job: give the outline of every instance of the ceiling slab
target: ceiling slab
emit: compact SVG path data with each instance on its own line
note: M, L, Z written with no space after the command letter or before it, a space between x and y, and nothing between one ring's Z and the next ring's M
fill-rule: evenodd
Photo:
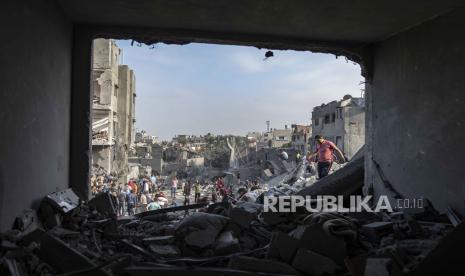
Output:
M309 0L293 1L271 0L187 0L183 1L169 0L81 0L77 1L57 0L63 9L74 22L101 25L192 30L214 32L251 34L298 38L317 41L352 42L358 43L362 42L369 43L382 40L396 33L464 5L463 0L443 0L439 1L409 0L385 0L381 1L365 0Z

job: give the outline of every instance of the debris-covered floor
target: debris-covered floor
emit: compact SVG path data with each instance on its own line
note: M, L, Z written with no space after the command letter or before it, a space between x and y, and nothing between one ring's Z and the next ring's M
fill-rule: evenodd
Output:
M115 208L109 194L101 194L87 203L83 203L70 189L46 196L38 210L27 210L22 217L17 219L13 230L1 235L0 275L217 275L427 275L446 252L453 249L457 239L462 241L465 232L464 225L451 209L448 214L441 215L429 204L420 209L409 209L404 212L384 213L309 213L301 209L294 213L264 212L259 198L254 202L242 201L187 205L144 212L135 216L117 217ZM355 192L359 165L354 160L324 181L318 181L313 185L300 189L297 193L310 194L317 192L336 193ZM297 167L291 174L281 178L282 183L267 192L287 194L297 192L291 188L304 179L295 175L303 172Z

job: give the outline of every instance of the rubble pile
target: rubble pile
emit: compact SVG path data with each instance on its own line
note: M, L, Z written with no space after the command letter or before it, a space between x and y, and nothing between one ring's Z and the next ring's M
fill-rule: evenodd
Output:
M247 196L245 200L233 200L210 204L202 203L164 208L140 213L133 216L118 217L112 195L104 193L87 202L82 202L71 189L51 194L44 198L37 211L29 210L17 219L11 231L1 234L0 263L0 275L156 275L180 275L180 273L208 275L431 275L429 271L445 271L459 267L458 257L449 262L444 258L448 253L461 247L465 240L465 227L458 215L449 208L447 214L441 215L429 204L419 209L407 209L403 212L385 213L309 213L303 208L293 213L264 212L263 195L313 194L322 191L343 194L349 182L353 184L347 193L357 192L354 186L359 180L360 161L351 164L315 184L299 190L293 187L304 171L299 167L279 179L279 185L269 189L258 196Z

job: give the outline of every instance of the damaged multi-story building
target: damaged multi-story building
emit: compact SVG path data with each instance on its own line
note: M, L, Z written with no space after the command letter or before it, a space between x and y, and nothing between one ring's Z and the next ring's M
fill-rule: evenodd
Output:
M334 142L345 154L350 159L365 143L365 102L364 98L356 98L346 94L341 100L328 103L320 106L314 107L312 114L312 138L311 140L312 150L315 150L316 145L313 139L315 135L322 135L327 139Z
M134 142L135 136L134 126L135 120L135 73L126 65L120 65L121 51L113 40L107 39L96 39L93 43L92 86L93 95L92 108L92 165L96 168L101 168L108 173L112 173L121 176L128 172L128 153L129 149Z
M311 125L307 126L308 125L304 125L292 124L291 126L292 130L291 145L295 150L300 152L302 153L306 153L308 149L309 143L311 136L312 132L312 128Z

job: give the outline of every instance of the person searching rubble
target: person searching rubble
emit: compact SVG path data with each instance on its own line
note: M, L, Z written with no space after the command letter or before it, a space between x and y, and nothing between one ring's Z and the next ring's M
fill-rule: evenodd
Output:
M283 160L287 161L289 157L288 156L287 152L285 150L281 149L280 152L280 158Z
M334 159L333 155L337 155L338 160L345 163L344 155L340 149L331 141L327 140L321 135L316 135L315 137L316 143L317 141L316 151L312 153L307 157L310 162L313 162L316 157L318 178L320 179L327 176L331 169Z

